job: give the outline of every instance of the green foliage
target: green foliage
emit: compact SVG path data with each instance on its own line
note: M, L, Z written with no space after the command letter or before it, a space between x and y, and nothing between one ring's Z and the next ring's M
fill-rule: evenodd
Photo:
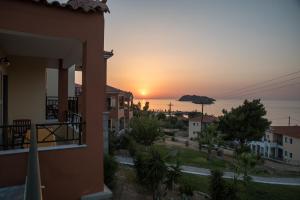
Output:
M177 156L176 164L174 165L170 165L168 166L168 170L165 183L167 187L169 190L173 190L174 189L174 185L179 182L178 181L178 180L182 175L180 162L179 161Z
M188 113L188 117L191 118L199 117L203 114L201 112L193 111L192 111Z
M161 112L160 111L157 115L157 119L160 120L166 120L166 116L165 113Z
M179 161L177 161L175 165L167 165L165 160L166 158L165 156L161 155L161 153L152 147L146 147L139 150L136 154L134 161L137 178L138 181L147 189L152 192L154 200L159 199L166 195L166 190L173 190L174 186L178 181L182 174Z
M152 117L147 117L141 116L143 117L134 117L131 121L131 131L129 134L137 143L148 146L153 144L155 140L159 137L160 133L159 121L156 118Z
M180 185L179 189L182 199L187 200L191 199L192 195L193 197L194 188L193 186L189 181L185 180L181 182Z
M118 144L118 138L116 137L116 133L112 131L110 132L109 133L109 146L108 150L110 155L114 155L115 151L118 147L117 148Z
M165 196L165 190L163 190L163 186L165 179L166 176L168 172L168 168L163 158L160 154L159 152L152 148L151 148L147 150L149 151L139 152L138 152L134 160L137 177L140 183L144 186L150 191L152 192L153 196L153 200L160 199L164 194Z
M237 154L234 163L234 167L235 171L237 174L238 175L242 173L243 175L243 179L245 184L249 183L251 179L251 178L249 175L250 170L252 170L255 166L257 162L256 157L254 154L246 152L244 152L240 154Z
M133 104L132 106L133 110L133 114L135 117L139 117L141 114L141 102L136 103L138 104Z
M215 144L216 146L219 143L220 137L218 137L217 129L217 125L215 124L211 124L204 129L200 135L199 142L199 146L206 143L208 152L207 157L207 159L210 160L211 158L211 152Z
M148 111L149 109L149 102L146 102L143 108L143 111Z
M110 188L112 188L114 186L115 180L115 174L118 169L118 164L116 160L115 160L113 156L105 155L104 156L104 181L106 185Z
M259 140L264 134L270 125L270 122L265 118L266 112L264 105L263 105L259 99L251 101L245 100L243 104L236 108L232 108L230 112L223 110L224 115L220 117L219 126L219 130L226 135L226 139L231 140L236 140L240 142L242 149L247 141L255 140Z
M224 196L224 200L238 200L240 199L239 194L238 196L239 190L238 185L234 184L230 182L229 182L224 186L226 186L225 189Z
M209 187L209 191L211 198L211 200L223 200L225 197L225 182L223 178L222 179L223 173L224 172L217 170L213 170L211 173Z

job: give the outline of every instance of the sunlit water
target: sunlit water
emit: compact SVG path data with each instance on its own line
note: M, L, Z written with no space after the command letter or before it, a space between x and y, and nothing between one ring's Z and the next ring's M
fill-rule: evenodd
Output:
M288 125L288 117L291 116L291 125L300 125L300 101L273 100L264 100L261 102L265 105L267 112L267 118L272 121L272 125ZM201 111L201 105L197 105L189 102L180 102L174 99L134 99L135 103L140 101L143 106L147 100L150 104L150 109L159 110L167 110L170 102L173 104L172 109L174 111L178 110L179 111L192 111L196 110ZM217 116L222 114L222 110L225 109L229 110L233 107L237 107L237 106L242 104L244 100L220 100L222 99L216 101L214 105L206 105L204 108L204 113L215 115Z

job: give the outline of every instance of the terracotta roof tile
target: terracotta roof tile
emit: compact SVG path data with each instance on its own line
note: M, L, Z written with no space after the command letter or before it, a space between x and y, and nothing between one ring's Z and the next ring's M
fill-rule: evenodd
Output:
M271 128L273 133L285 135L296 138L300 138L300 126L272 126Z
M110 12L108 6L106 5L106 1L94 0L70 0L66 3L60 3L59 1L55 0L30 0L37 3L49 5L59 7L68 8L74 10L81 10L85 12Z
M218 118L214 116L210 115L204 115L203 118L203 123L212 123L218 120ZM201 122L201 116L193 118L191 118L190 121L197 122Z

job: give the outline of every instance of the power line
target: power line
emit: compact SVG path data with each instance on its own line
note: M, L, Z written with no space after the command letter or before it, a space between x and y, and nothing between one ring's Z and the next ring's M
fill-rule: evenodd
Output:
M278 89L286 87L295 85L300 84L300 82L295 82L297 83L292 83L283 85L279 87L267 88L267 89L254 92L252 92L241 95L239 96L245 96L243 97L258 93L266 91L265 92L273 91L274 89ZM230 97L236 97L237 95L233 96Z
M230 95L232 93L241 91L246 90L250 89L248 88L253 88L262 84L264 85L266 83L272 82L278 79L282 79L282 78L290 76L296 74L300 73L300 70L298 71L287 74L276 77L268 80L259 82L254 84L249 85L245 87L237 89L238 90L232 90L225 92L222 94L221 95L229 94Z
M235 96L237 96L242 95L246 93L246 94L253 91L253 92L257 90L259 91L260 90L265 88L267 89L268 87L280 84L286 83L300 78L300 76L297 76L299 77L295 77L287 80L279 81L281 82L270 83L261 87L255 88L241 92L234 95ZM225 98L227 97L229 96L225 96ZM232 94L231 96L233 96Z

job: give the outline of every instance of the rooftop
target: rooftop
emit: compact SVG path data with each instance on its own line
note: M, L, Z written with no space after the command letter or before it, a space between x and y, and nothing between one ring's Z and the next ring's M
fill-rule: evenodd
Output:
M273 133L285 135L296 138L300 138L300 126L272 126L271 128L273 132Z
M55 0L26 0L29 1L34 2L43 5L52 6L64 8L78 11L89 12L110 12L108 7L106 4L106 0L101 0L103 1L97 0L70 0L66 3L60 3L59 1Z
M203 123L212 123L218 120L218 118L212 115L204 115L203 118ZM201 118L202 118L200 115L199 117L191 118L190 121L195 122L201 122Z

